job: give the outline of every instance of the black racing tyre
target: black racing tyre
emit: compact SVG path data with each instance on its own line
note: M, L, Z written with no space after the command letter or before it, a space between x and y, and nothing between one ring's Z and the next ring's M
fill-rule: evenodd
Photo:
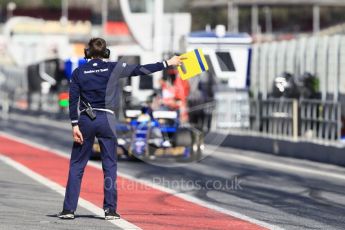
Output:
M186 128L181 128L180 130L179 128L174 136L174 145L177 146L186 147L190 149L190 154L188 157L184 156L178 157L176 160L179 162L184 162L188 163L189 162L193 162L196 158L196 154L198 154L194 151L193 146L195 141L194 138L193 133L190 129Z
M181 128L180 130L179 128L174 136L174 142L175 146L181 146L188 147L192 147L193 143L193 135L192 131L186 128Z

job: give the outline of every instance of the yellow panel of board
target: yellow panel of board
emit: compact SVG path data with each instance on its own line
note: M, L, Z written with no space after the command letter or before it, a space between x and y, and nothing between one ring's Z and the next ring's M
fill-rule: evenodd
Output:
M209 68L207 62L203 53L201 49L196 49L194 50L189 52L181 55L181 57L185 58L187 58L182 61L182 65L178 67L178 69L180 76L182 80L186 80L196 76L202 73L203 72L208 71Z

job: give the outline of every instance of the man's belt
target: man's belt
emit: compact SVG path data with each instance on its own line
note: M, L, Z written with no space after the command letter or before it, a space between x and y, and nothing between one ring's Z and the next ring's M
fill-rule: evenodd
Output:
M96 108L92 108L92 110L99 111L107 112L113 114L114 114L114 111L108 109ZM80 111L81 113L86 112L86 109Z

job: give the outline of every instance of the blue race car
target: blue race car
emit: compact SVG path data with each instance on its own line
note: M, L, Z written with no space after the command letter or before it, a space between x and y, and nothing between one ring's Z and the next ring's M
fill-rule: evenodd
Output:
M150 111L149 108L144 107L140 110L125 110L125 122L117 124L116 128L118 139L118 155L126 155L126 156L133 159L152 160L158 158L173 158L180 162L188 162L200 160L204 146L202 133L196 129L189 127L181 126L179 120L178 111L168 111L164 110L158 111ZM96 142L93 150L99 152L99 146Z

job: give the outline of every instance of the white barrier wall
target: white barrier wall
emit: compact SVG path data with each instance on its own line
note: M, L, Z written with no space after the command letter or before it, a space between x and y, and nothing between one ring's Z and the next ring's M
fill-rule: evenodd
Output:
M278 57L278 61L279 59L280 53L276 50L279 49L278 44L279 43L275 42L274 43L273 42L269 48L268 55L268 66L267 64L268 72L268 82L273 82L275 77L277 76L277 66L275 61ZM270 88L269 89L270 91Z
M326 94L325 94L327 87L327 81L326 81L328 69L328 62L327 64L328 58L328 51L329 37L321 37L320 39L319 37L319 42L317 46L317 62L316 75L319 79L320 85L320 89L322 93L322 99L324 99L326 98Z
M253 50L251 70L251 89L255 95L261 94L265 100L272 90L272 85L275 77L279 76L284 72L288 72L293 74L298 77L307 72L317 76L320 81L320 90L322 94L322 99L327 99L327 95L332 95L332 100L337 101L340 94L345 94L345 35L336 35L332 36L320 36L306 37L285 41L257 44L253 45Z
M258 44L254 44L252 48L252 54L251 71L251 76L250 80L251 80L250 86L254 95L255 98L259 97L258 96L260 86L259 77L259 46Z
M277 73L281 73L285 71L286 69L286 48L287 44L285 40L284 42L280 42L276 45L278 46L277 51L277 64L276 62L277 69Z
M308 72L315 73L316 71L316 60L317 54L316 56L317 45L317 41L318 43L317 37L314 37L310 38L306 45L306 50L305 67L305 71ZM302 73L303 75L303 72Z
M326 91L328 93L333 93L335 96L336 101L338 99L337 94L338 96L338 86L337 88L338 82L339 71L340 65L339 67L340 55L339 57L340 51L340 36L335 36L330 38L330 40L328 50L328 72L326 80L327 84Z
M286 47L288 51L286 54L286 62L285 69L286 71L291 73L296 72L297 68L296 63L296 58L297 46L297 42L296 40L292 40L287 42L287 47ZM278 71L277 74L279 74Z
M267 60L268 54L268 49L270 45L266 43L261 46L259 50L259 76L260 92L261 92L263 96L263 100L267 98L267 94L270 90L268 84L267 76L268 70L268 58Z
M338 88L339 86L339 91L340 93L344 93L345 91L345 39L340 39L340 56L339 67L340 65L339 74L339 83Z
M297 65L298 71L296 73L300 75L304 73L306 70L306 60L307 56L306 55L307 48L306 50L307 43L307 39L305 38L301 38L298 43L297 60Z

